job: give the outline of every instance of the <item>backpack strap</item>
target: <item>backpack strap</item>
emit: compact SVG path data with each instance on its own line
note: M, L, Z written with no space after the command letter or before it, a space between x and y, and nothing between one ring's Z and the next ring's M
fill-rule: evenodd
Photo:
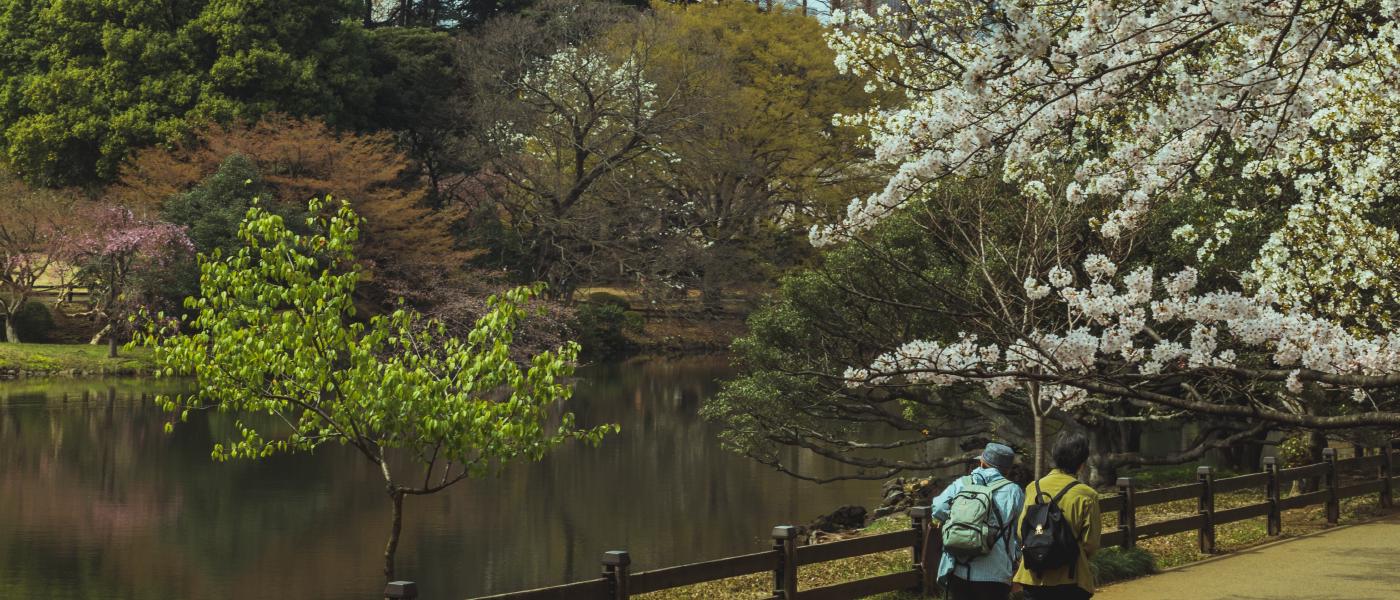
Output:
M1000 513L999 509L996 502L995 493L1000 489L1014 483L1004 477L1002 479L989 486L988 494L990 502L990 510L996 518L999 525L997 536L1008 546L1007 550L1010 554L1010 547L1011 535L1009 535L1013 530L1012 524L1013 519L1004 518Z
M1058 509L1058 503L1069 490L1077 485L1082 484L1076 479L1074 479L1055 495L1051 501ZM1079 557L1077 552L1076 555L1070 559L1068 566L1068 574L1071 581L1077 581L1077 565ZM1065 522L1066 526L1070 527L1072 533L1075 525ZM1076 541L1082 542L1082 540L1078 540L1078 535L1076 535Z
M1052 498L1051 503L1058 505L1058 503L1069 490L1075 486L1081 484L1077 480L1073 480L1063 488ZM1039 489L1038 484L1036 489Z

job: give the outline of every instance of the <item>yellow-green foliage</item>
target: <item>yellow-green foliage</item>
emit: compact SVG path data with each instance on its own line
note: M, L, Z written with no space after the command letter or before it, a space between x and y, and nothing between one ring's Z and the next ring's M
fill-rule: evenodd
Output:
M858 143L863 131L854 127L837 127L831 122L834 115L859 111L872 104L863 79L836 71L834 51L826 44L819 21L780 7L765 11L750 3L688 4L656 3L654 9L672 17L649 74L659 81L681 76L689 78L705 108L697 127L663 141L664 154L671 159L661 163L672 185L723 200L723 186L754 186L753 191L734 201L759 201L772 190L815 211L836 214L852 196L871 191L872 179L856 158L862 152Z
M353 253L362 222L346 202L333 212L320 200L310 202L308 219L309 235L295 233L276 215L254 206L237 230L244 247L228 257L201 257L200 296L185 300L191 318L177 329L157 315L135 341L154 349L160 376L195 376L199 386L194 394L156 398L167 411L180 411L182 419L191 411L212 408L237 414L263 413L279 417L266 427L239 420L237 435L214 446L215 459L266 457L274 453L309 451L326 442L350 443L382 468L391 488L399 486L384 461L385 452L398 451L420 459L427 471L446 464L442 477L402 491L428 494L463 478L482 475L512 458L539 459L549 448L575 437L596 442L607 428L576 430L571 413L563 413L552 427L557 406L572 397L569 379L579 347L571 342L556 351L539 353L523 369L509 354L514 331L529 312L525 305L539 289L520 287L488 300L488 310L463 340L447 336L443 325L407 308L366 319L357 319L353 293L361 276Z

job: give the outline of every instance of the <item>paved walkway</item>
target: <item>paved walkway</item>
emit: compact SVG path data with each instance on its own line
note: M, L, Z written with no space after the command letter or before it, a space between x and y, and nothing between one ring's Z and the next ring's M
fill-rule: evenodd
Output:
M1094 600L1395 600L1400 598L1400 514L1379 521L1331 529L1306 537L1283 541L1226 555L1145 578L1107 587L1094 596Z

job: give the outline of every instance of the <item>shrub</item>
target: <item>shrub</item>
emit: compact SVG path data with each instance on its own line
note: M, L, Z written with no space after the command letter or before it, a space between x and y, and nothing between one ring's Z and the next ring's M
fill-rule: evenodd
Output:
M641 331L641 318L637 313L627 310L625 306L613 303L595 303L591 301L579 305L575 313L574 323L584 355L593 359L616 357L630 350L633 345L626 334Z
M1197 482L1197 465L1193 463L1179 465L1146 467L1120 473L1121 475L1131 477L1136 487L1140 489L1149 489ZM1227 467L1217 467L1214 472L1217 478L1231 477L1242 473Z
M21 341L26 342L45 342L55 325L53 317L47 306L38 301L32 301L25 304L19 309L14 317L14 327ZM0 329L0 336L3 336L3 329Z
M1103 548L1093 556L1092 562L1096 575L1096 580L1099 585L1136 578L1156 572L1156 565L1154 556L1141 548L1125 549L1118 547Z
M1305 434L1289 436L1279 444L1277 454L1280 468L1302 466L1312 462L1311 447L1309 436Z

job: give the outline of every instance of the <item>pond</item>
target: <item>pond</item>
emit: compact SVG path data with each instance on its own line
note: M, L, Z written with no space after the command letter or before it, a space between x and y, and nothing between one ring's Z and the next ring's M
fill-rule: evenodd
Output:
M328 447L312 455L278 457L260 462L213 462L208 455L221 415L194 416L171 436L161 432L166 416L148 398L181 384L137 379L0 381L0 598L97 599L372 598L382 588L381 557L390 519L378 472L345 447ZM399 576L418 581L425 599L456 599L596 577L604 550L628 549L639 569L764 550L772 525L805 522L842 504L873 505L879 483L858 480L820 485L795 480L719 447L716 427L697 416L698 407L731 371L722 359L687 359L586 367L572 405L581 424L618 423L623 429L595 449L571 444L538 463L512 465L500 477L470 481L432 497L406 499Z

